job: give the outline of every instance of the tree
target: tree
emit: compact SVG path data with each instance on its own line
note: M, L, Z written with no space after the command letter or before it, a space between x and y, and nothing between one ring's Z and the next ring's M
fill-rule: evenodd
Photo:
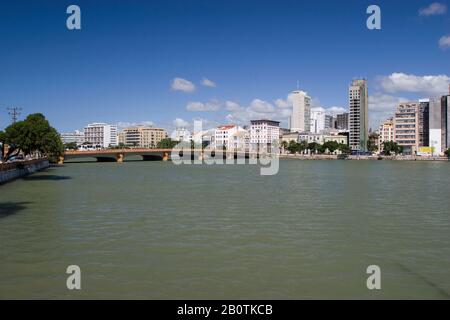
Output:
M288 145L287 148L288 151L292 154L294 154L299 151L299 143L295 142L297 141L291 140Z
M287 150L289 145L287 141L282 141L281 143L281 147L283 150Z
M318 150L320 145L319 144L315 142L312 142L308 144L308 150L312 151L310 152L316 152L314 151Z
M323 144L323 148L326 150L327 148L330 153L334 153L339 147L339 143L335 141L328 141Z
M341 143L341 144L338 145L338 149L341 153L346 154L347 154L347 155L351 153L351 151L350 147L346 144Z
M302 140L299 144L299 152L303 152L308 149L308 142L304 140Z
M50 161L56 161L59 155L64 152L64 146L57 131L53 128L42 114L37 113L35 114L30 114L25 120L14 123L5 129L3 141L9 146L8 154L3 154L3 159L7 160L20 153L27 155L39 154L48 157Z
M77 144L76 142L71 142L64 144L65 149L68 150L76 150L78 149Z
M377 151L378 149L377 143L379 136L377 133L371 133L367 142L367 147L368 151L373 152Z
M157 148L162 149L171 149L175 147L178 143L178 141L175 141L170 138L166 138L164 139L163 139L157 143Z
M403 150L404 149L395 142L391 141L385 141L384 143L383 141L383 146L384 154L390 156L393 152L394 154L398 154L402 153Z
M448 148L444 153L450 160L450 148Z

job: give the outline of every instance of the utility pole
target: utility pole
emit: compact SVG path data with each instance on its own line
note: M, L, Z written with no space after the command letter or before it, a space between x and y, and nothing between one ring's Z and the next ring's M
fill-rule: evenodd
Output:
M22 108L18 107L8 107L7 110L8 110L8 114L11 116L13 124L17 122L18 117L21 113Z

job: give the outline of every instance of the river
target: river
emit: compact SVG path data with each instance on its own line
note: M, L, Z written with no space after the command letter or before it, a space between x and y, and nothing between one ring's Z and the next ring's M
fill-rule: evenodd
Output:
M169 162L132 161L123 163L70 163L0 186L0 298L82 299L105 298L130 299L302 299L325 298L410 299L425 298L450 299L450 195L449 190L450 162L367 161L315 161L281 160L279 174L272 176L261 176L256 165L175 165ZM66 286L66 267L77 264L81 269L82 290L68 290ZM381 290L368 290L366 268L375 264L381 268Z

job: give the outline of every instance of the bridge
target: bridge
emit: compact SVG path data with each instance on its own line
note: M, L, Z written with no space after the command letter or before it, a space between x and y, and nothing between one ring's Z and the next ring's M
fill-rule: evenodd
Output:
M240 157L251 158L258 158L260 153L254 152L248 152L229 150L231 151L219 150L186 149L183 150L161 149L133 148L131 149L112 149L90 150L85 151L75 150L68 150L59 157L58 164L63 164L65 160L90 157L96 158L98 162L115 162L122 163L126 156L142 156L143 161L169 161L172 151L179 152L187 152L198 156L199 160L203 160L205 153L212 153L214 158L215 153L222 153L224 158Z
M91 157L96 158L98 162L117 162L122 163L126 156L142 156L144 161L151 161L158 160L167 161L170 157L171 149L151 149L144 148L140 149L112 149L90 150L83 151L81 150L68 150L62 155L59 158L58 164L63 164L65 160L80 158Z

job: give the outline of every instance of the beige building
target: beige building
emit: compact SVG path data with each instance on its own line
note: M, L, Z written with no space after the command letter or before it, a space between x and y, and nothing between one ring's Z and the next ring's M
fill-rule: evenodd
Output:
M409 154L414 155L418 151L419 145L419 112L420 106L419 102L407 102L399 104L395 113L394 120L394 141L399 145L403 147L403 154Z
M380 125L379 130L378 148L379 152L383 152L383 143L386 142L391 141L395 141L394 132L394 121L392 117L388 119L385 122Z
M281 142L285 142L290 143L292 141L298 142L299 138L299 134L295 132L296 133L291 133L283 134L281 138Z
M147 148L153 148L157 147L158 142L168 137L166 130L161 128L157 128L144 126L137 126L124 129L122 133L123 137L120 138L126 146L130 147Z

